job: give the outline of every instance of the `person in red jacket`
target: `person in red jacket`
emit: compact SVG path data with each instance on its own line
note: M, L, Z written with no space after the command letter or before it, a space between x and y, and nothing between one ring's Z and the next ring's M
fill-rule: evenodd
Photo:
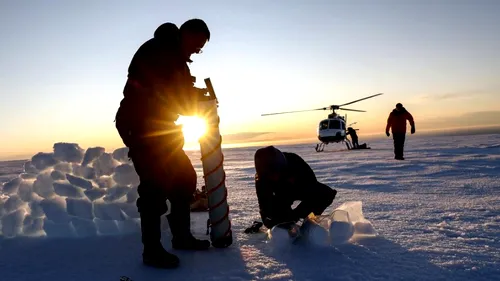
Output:
M406 121L409 121L411 128L411 134L415 134L415 125L413 117L403 106L401 103L397 103L395 108L390 114L387 121L386 130L386 134L389 138L390 135L389 130L392 129L392 132L394 144L394 149L395 159L400 160L404 160L403 154L404 152L404 146L406 133L406 129L407 125Z

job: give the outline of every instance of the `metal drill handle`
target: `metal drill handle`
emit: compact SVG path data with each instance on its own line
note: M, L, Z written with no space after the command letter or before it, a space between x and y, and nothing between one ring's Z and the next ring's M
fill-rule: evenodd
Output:
M208 91L210 94L211 99L213 99L217 100L217 98L212 84L210 78L205 78L204 80Z

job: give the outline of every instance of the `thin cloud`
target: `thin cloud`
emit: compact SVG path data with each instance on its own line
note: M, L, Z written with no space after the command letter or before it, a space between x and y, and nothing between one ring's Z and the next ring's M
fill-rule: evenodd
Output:
M494 90L488 89L476 89L478 90L473 90L463 91L444 93L422 95L418 97L417 96L417 100L424 101L435 100L433 101L440 100L444 100L457 99L474 97L480 95L491 93Z
M436 129L439 128L454 127L481 126L500 125L500 111L478 111L476 112L471 112L458 115L450 117L442 118L435 118L423 120L417 124L418 127L425 128L432 128Z

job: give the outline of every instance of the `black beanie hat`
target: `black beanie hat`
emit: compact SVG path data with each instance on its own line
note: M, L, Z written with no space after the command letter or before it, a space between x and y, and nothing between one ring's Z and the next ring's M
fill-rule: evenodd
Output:
M273 172L279 172L283 171L286 167L287 163L286 158L282 152L278 149L273 146L268 146L257 150L254 156L254 160L255 166L256 171L259 176L265 176L270 174Z

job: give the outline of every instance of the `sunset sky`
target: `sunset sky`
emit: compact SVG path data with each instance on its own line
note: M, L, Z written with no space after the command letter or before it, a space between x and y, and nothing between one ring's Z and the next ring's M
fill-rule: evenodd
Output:
M348 123L355 122L360 134L384 134L386 118L397 102L401 102L415 117L417 132L421 130L499 124L500 118L500 1L492 0L465 1L461 0L351 1L320 0L310 1L285 0L275 1L138 1L98 0L76 1L27 1L5 0L0 2L0 159L51 150L54 142L77 142L83 147L102 146L111 149L123 146L114 126L114 117L120 102L130 60L140 44L151 38L156 27L165 22L173 22L179 26L189 18L201 18L207 22L212 35L202 54L192 56L191 72L198 78L197 86L204 87L203 79L210 76L220 103L221 132L228 142L250 142L262 140L297 139L315 139L318 122L327 116L327 111L260 117L262 113L315 108L344 103L377 93L384 95L348 106L368 113L347 112Z

